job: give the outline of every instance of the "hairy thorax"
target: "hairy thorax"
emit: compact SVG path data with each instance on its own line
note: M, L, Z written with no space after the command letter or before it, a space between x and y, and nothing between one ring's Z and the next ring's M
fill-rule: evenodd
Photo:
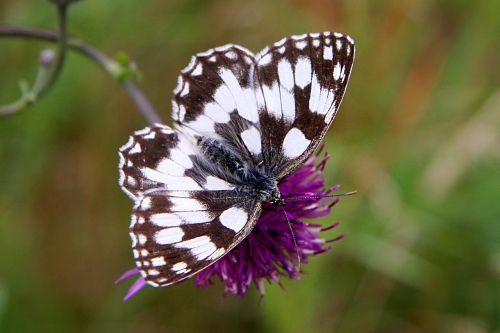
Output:
M267 172L264 165L257 166L244 160L238 153L227 144L218 140L210 138L203 137L198 139L198 145L203 155L206 159L220 176L226 179L230 179L236 186L236 191L248 196L259 201L268 201L272 203L281 203L282 198L278 188L276 179Z

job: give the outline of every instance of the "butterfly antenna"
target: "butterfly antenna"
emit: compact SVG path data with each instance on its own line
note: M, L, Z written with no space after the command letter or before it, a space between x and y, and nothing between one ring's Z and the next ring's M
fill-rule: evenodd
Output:
M291 200L294 201L305 199L319 199L333 197L338 197L349 196L357 194L357 190L353 190L348 192L336 194L326 195L317 195L295 196L286 198L287 201Z
M284 205L281 206L281 207L286 218L289 229L291 233L292 239L296 250L298 263L298 272L300 272L301 266L301 258L299 250L297 241L292 228L291 223L289 219L288 215L284 207Z

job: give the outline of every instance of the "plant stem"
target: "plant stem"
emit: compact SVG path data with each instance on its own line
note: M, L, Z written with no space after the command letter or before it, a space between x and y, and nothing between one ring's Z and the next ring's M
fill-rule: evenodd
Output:
M48 61L42 60L43 50L40 58L39 69L34 83L31 88L27 88L27 84L23 84L21 97L16 101L4 106L0 106L0 115L5 115L14 113L32 104L48 91L57 79L60 73L64 63L66 50L66 22L67 4L62 4L57 6L58 26L59 33L56 38L58 45L58 49L56 55L53 57L49 57Z
M41 87L38 93L39 96L47 92L57 79L63 67L66 56L67 42L67 31L66 26L67 8L67 4L57 5L58 16L59 34L57 42L58 42L58 51L56 57L55 62L46 81Z
M78 52L92 60L120 83L149 124L162 123L161 119L155 109L133 80L127 77L119 79L123 66L81 39L73 36L66 36L63 43L59 38L59 34L54 32L45 30L25 27L9 26L0 26L0 37L20 38L40 40L59 43L59 50L61 53L61 46ZM24 95L21 99L8 105L0 106L0 115L13 113L31 104L34 100L27 100ZM62 67L64 59L64 55L60 61L55 63L52 71L53 75L50 79L49 84L39 91L43 93L48 90L55 81Z

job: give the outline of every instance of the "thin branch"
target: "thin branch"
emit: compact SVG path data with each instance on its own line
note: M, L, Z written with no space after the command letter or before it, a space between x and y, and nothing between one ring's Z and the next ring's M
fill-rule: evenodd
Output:
M139 109L150 125L154 125L156 123L162 123L161 119L154 108L150 102L145 96L134 81L130 79L125 79L121 81L121 83L123 88L127 91L128 95L132 98L138 109Z
M123 72L125 69L121 64L109 57L91 45L79 38L72 36L68 36L66 40L66 44L69 49L76 51L92 60L107 73L109 74L119 82L133 101L138 109L149 124L162 123L161 119L155 109L133 80L127 77L123 78ZM39 40L51 42L57 42L59 39L58 34L52 31L25 27L9 26L0 26L0 37L21 38Z
M57 43L58 41L58 51L56 57L55 62L45 84L41 86L40 90L38 93L39 96L47 92L57 79L63 67L65 60L66 56L67 42L67 30L66 26L67 10L67 4L57 5L58 15L58 29L59 33Z
M58 15L58 27L59 33L57 36L58 48L57 53L54 57L52 53L48 57L46 49L41 53L37 75L34 83L30 89L26 83L22 83L21 87L22 91L21 97L15 102L0 107L0 115L5 115L14 113L32 104L48 91L57 79L64 64L66 49L66 22L67 4L61 4L56 6Z

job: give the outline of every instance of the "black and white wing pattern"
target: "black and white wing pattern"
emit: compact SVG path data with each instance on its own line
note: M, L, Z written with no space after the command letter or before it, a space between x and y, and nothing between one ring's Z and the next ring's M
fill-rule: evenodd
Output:
M240 152L245 160L250 160L257 163L261 162L261 143L258 112L253 81L253 73L255 66L255 57L251 52L240 46L229 44L193 56L188 66L182 70L177 82L177 86L174 90L173 109L173 119L180 130L191 135L208 137L223 141Z
M354 57L354 43L350 37L339 33L326 32L287 37L254 55L243 47L230 44L197 54L179 76L172 103L174 128L159 124L135 132L120 150L120 186L135 201L130 228L130 233L136 265L147 282L154 286L165 286L184 280L213 263L233 248L250 233L259 217L263 201L280 202L278 182L298 168L313 153L328 129L337 111L346 88Z
M233 185L213 175L200 161L197 149L184 134L173 130L166 126L158 125L135 132L120 150L120 186L135 201L130 228L133 252L137 266L148 283L154 286L168 285L183 280L209 265L236 245L250 232L260 212L261 204L236 192Z
M255 221L260 214L261 204L253 201L246 201L241 197L236 196L230 191L200 191L194 192L172 191L158 191L150 192L135 203L130 230L130 234L132 241L133 253L137 266L148 283L154 286L165 286L181 281L213 263L246 237L254 226L247 221Z
M204 189L191 178L184 176L184 172L193 166L189 156L195 154L192 145L186 137L177 133L165 125L158 124L151 128L150 127L134 132L125 145L120 148L119 153L120 160L119 169L120 174L119 183L125 193L135 200L141 197L148 190L161 188L165 190L170 189L189 191L198 191Z
M344 95L354 58L354 42L350 37L340 33L325 32L291 36L286 37L261 51L256 56L257 62L254 78L261 131L264 163L272 169L278 180L291 173L307 159L322 140L334 118Z

